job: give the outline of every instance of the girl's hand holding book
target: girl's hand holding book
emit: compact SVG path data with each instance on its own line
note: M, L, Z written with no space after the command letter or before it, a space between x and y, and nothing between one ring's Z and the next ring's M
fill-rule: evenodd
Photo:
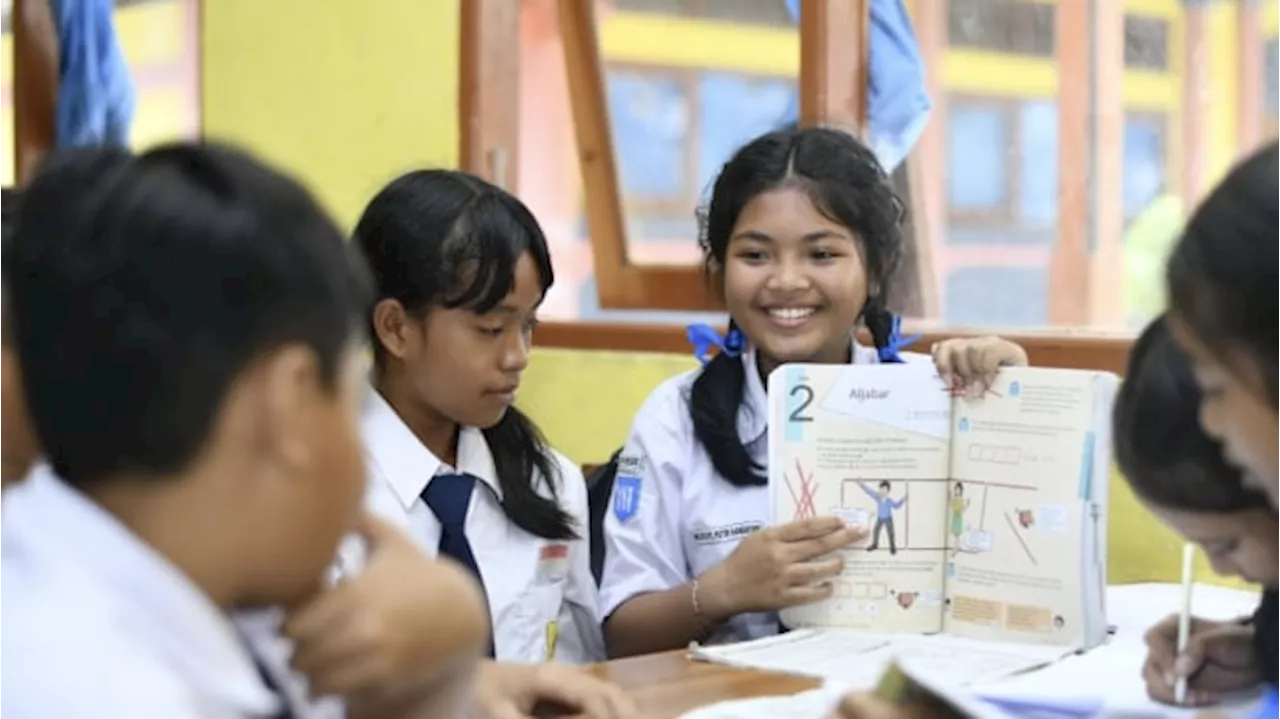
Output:
M748 536L724 562L710 570L700 578L700 605L709 618L722 619L746 612L774 611L788 607L820 601L829 597L834 589L829 580L841 574L843 558L826 556L865 537L865 530L847 528L842 520L836 517L814 517L760 530Z

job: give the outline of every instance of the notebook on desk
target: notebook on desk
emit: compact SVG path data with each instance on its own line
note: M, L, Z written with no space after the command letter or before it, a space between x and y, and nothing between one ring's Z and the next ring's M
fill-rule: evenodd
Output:
M1198 709L1185 709L1155 703L1147 695L1141 672L1148 652L1140 641L1127 640L1114 642L1083 655L1069 657L1042 670L971 688L976 696L1019 716L1056 716L1064 719L1085 718L1181 717L1207 719L1243 719L1254 716L1260 704L1260 696L1254 691L1226 698L1216 706Z

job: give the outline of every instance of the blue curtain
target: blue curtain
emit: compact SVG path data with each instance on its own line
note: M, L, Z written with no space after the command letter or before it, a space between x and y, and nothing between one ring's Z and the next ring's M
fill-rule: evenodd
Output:
M891 171L903 161L919 138L928 119L932 103L927 91L924 65L905 4L903 0L871 0L869 7L867 124L862 130L863 137L887 171ZM800 0L784 0L791 17L798 23L800 13Z
M51 0L51 10L60 45L60 82L55 121L55 147L98 145L127 146L135 103L135 89L114 29L112 0Z

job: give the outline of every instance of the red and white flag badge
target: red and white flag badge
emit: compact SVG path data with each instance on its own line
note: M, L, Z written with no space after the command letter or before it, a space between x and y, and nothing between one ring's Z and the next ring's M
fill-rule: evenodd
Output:
M559 581L567 575L568 569L568 554L569 544L561 542L547 543L540 548L536 577L539 582L550 582Z

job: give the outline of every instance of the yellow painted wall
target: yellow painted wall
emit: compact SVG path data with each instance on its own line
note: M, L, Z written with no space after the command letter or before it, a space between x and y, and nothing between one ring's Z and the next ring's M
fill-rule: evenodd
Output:
M304 179L343 225L350 228L370 196L396 173L415 167L457 165L457 102L459 34L459 0L379 0L370 3L347 0L214 0L203 2L203 129L206 136L245 144Z

